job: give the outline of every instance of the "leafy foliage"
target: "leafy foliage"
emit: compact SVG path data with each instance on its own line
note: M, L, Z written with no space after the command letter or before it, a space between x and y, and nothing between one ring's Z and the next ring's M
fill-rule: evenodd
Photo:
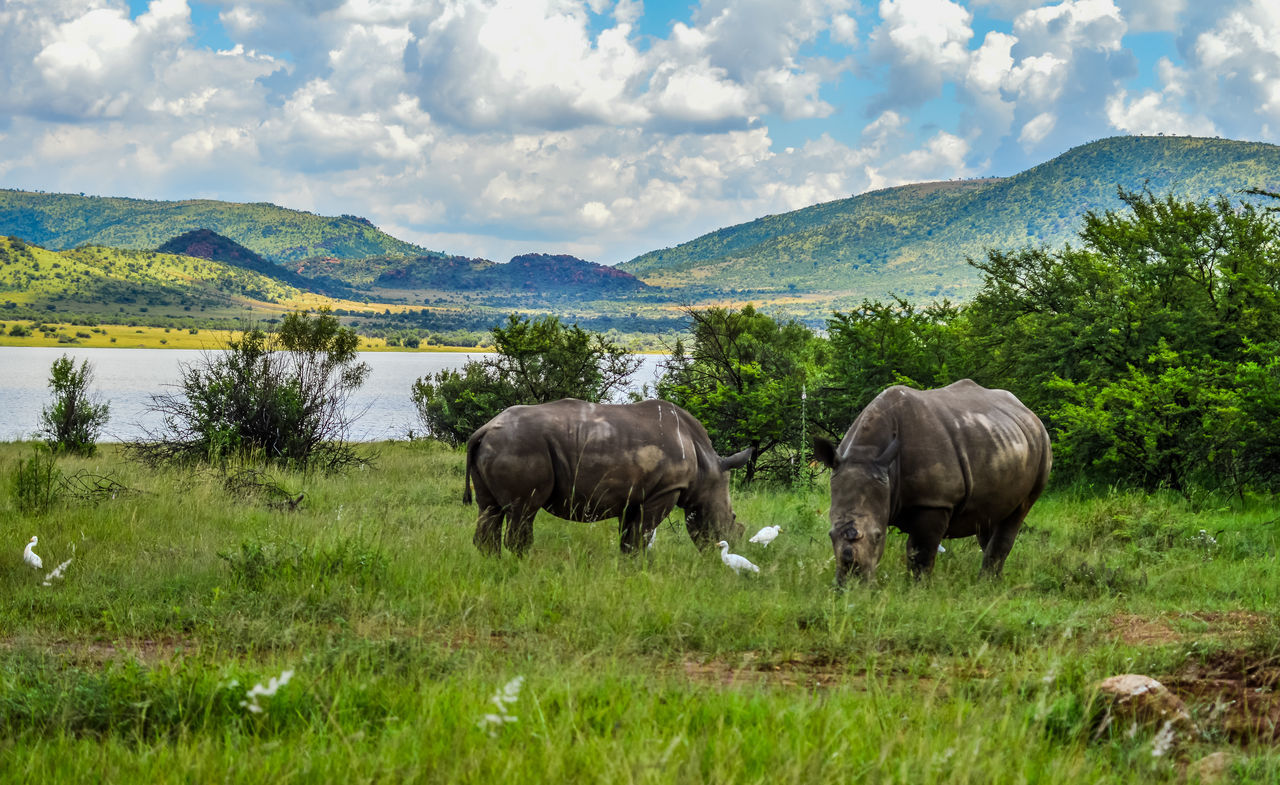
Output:
M346 440L353 416L344 408L349 394L364 382L369 366L357 360L358 337L325 310L313 316L303 312L288 313L277 332L269 334L255 328L230 341L225 352L206 354L201 363L184 366L176 392L152 396L151 408L162 416L164 426L150 440L134 446L140 458L150 463L207 461L222 464L231 458L259 459L301 469L318 468L328 473L339 470L361 460Z
M958 325L960 308L946 301L919 307L901 297L890 302L866 301L858 308L845 312L834 312L826 323L830 344L829 361L823 369L816 404L816 419L830 436L839 437L863 408L886 387L895 384L904 384L921 389L942 386L963 377L966 363L965 348Z
M973 264L987 275L983 288L966 312L977 377L1006 386L1049 420L1060 446L1059 467L1095 480L1183 490L1225 479L1236 489L1252 484L1276 485L1276 451L1268 423L1280 416L1274 391L1275 355L1280 332L1280 225L1264 211L1249 204L1234 205L1224 198L1198 202L1121 190L1120 197L1129 210L1087 214L1079 248L990 253L986 261Z
M463 443L475 429L511 405L545 403L568 397L595 402L607 401L621 392L641 361L603 334L589 332L576 325L566 326L553 316L532 318L511 314L505 325L492 328L496 354L466 363L461 371L447 369L415 381L411 394L421 420L430 435L455 445Z
M95 452L97 440L109 417L109 404L94 401L90 391L94 369L87 359L77 367L73 358L63 354L51 366L49 382L53 397L52 403L42 409L39 433L53 452L66 452L89 456Z
M705 425L717 451L726 455L749 445L754 452L743 473L748 482L760 474L775 480L794 480L804 468L803 412L807 385L812 387L824 358L823 345L806 326L793 320L780 321L748 305L739 310L716 308L686 310L692 322L690 347L687 354L683 342L677 342L657 384L658 395L685 408Z
M58 468L52 452L38 446L27 459L19 459L10 476L10 488L11 496L17 509L24 514L42 514L48 511L61 494L62 473Z

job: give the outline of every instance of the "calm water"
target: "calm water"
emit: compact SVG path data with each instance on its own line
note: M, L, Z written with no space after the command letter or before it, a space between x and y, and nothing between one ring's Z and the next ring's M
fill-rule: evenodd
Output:
M0 440L29 439L37 427L41 409L49 402L48 375L52 362L63 354L90 361L94 369L94 391L112 407L103 441L131 441L144 436L146 428L157 428L161 421L146 410L152 394L165 392L179 380L180 366L198 361L203 350L54 347L0 347ZM351 398L349 405L351 413L363 412L353 424L352 439L370 441L403 437L411 430L422 431L409 394L415 379L448 368L458 368L475 355L449 352L367 352L360 357L371 369L367 382ZM647 355L632 381L634 385L653 384L660 356Z

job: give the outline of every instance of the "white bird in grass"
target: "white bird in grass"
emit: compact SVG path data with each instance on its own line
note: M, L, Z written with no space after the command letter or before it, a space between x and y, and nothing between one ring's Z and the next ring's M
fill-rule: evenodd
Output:
M759 568L747 559L739 555L728 553L729 546L727 541L721 541L716 544L721 550L721 559L724 564L740 574L743 569L756 573L759 573Z
M43 565L42 561L39 555L35 554L32 550L38 541L38 536L32 536L25 548L23 556L24 562L35 569L41 569Z
M782 531L780 526L767 526L760 529L754 536L749 539L749 542L760 544L767 547L778 535Z

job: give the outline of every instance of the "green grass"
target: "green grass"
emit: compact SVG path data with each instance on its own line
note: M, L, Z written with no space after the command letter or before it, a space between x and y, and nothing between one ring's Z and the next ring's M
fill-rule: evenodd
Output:
M761 566L760 576L736 576L676 529L679 513L660 530L648 558L621 557L614 523L579 524L540 515L528 557L486 559L470 543L476 508L461 505L462 454L426 443L377 444L373 467L337 478L272 473L287 492L307 494L298 512L275 509L268 497L230 493L216 471L150 471L106 445L95 459L58 459L61 471L104 474L137 491L90 503L68 498L41 516L20 513L8 491L8 479L32 446L0 443L0 708L0 781L703 782L1176 782L1185 763L1225 749L1241 781L1271 781L1280 771L1268 735L1232 731L1207 694L1185 695L1205 734L1170 757L1151 756L1153 729L1095 735L1097 681L1117 673L1140 672L1177 683L1192 669L1232 660L1266 665L1280 647L1273 611L1280 590L1275 509L1262 501L1196 510L1173 498L1058 490L1037 504L999 582L978 579L980 556L974 541L949 541L930 582L907 579L900 534L890 539L878 585L834 593L824 491L738 490L734 507L749 529L779 523L785 531L767 550L744 542L734 547ZM524 678L510 725L480 728L493 694L516 675ZM35 533L46 570L71 557L65 578L47 587L21 560L22 546ZM295 674L255 715L242 706L246 689L288 669Z

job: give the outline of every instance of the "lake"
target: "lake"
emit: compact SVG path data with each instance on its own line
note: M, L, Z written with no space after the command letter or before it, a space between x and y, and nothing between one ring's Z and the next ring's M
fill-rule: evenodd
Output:
M65 353L77 361L89 359L94 371L93 391L110 406L110 419L103 433L102 441L134 441L144 436L147 429L160 426L160 418L147 411L151 395L168 391L179 379L181 365L199 361L204 350L87 348L71 347L0 347L0 441L29 439L37 428L41 409L50 402L48 379L51 363ZM448 368L460 368L467 360L481 355L451 352L365 352L360 357L371 369L366 383L352 395L348 405L351 412L363 412L353 424L351 438L357 441L374 441L405 437L411 429L420 433L422 429L409 394L415 379ZM641 367L632 378L633 387L653 386L661 355L644 355Z

